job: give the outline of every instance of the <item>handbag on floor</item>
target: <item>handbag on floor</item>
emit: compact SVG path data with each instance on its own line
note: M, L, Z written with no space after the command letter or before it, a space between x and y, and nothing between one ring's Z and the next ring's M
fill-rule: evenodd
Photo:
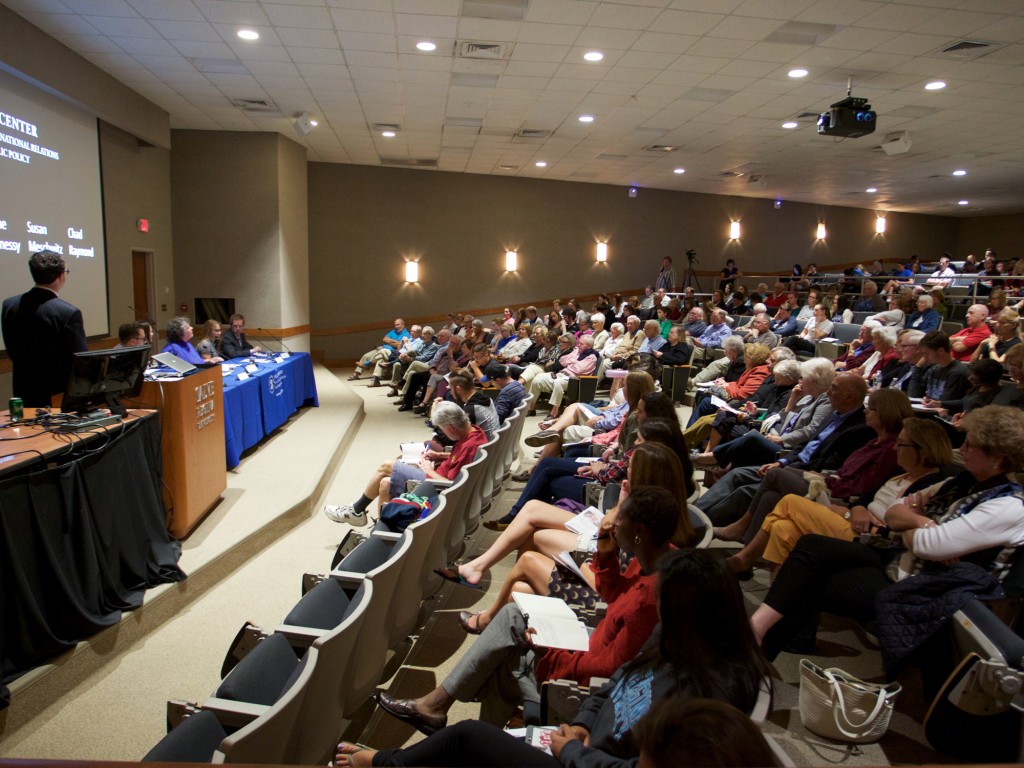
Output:
M817 735L838 741L858 744L874 742L880 739L888 729L895 701L902 688L898 683L880 684L865 682L837 668L820 668L807 659L801 659L800 667L799 711L804 727Z

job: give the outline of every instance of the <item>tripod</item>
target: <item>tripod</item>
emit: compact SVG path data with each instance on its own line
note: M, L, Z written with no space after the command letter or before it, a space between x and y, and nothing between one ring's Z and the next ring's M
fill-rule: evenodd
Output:
M696 260L694 257L688 256L688 266L685 274L683 288L695 287L697 293L703 293L699 278L696 273L694 268L694 264Z

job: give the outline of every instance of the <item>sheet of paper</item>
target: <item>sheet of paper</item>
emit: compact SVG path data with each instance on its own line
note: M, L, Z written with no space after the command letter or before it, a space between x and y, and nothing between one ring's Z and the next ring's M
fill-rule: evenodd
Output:
M568 530L578 534L593 535L597 533L603 515L599 510L592 506L586 508L564 524Z
M729 403L715 395L711 395L711 401L714 406L725 411L736 414L740 413L740 411L732 407Z
M400 444L401 452L400 461L407 464L418 465L425 451L425 445L421 442L414 442L412 443L404 443Z

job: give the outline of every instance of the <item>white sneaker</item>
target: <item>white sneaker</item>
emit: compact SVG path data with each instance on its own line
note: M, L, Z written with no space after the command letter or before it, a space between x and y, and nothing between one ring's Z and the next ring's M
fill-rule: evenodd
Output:
M325 505L323 509L326 516L334 522L343 523L348 523L354 527L362 527L366 525L367 519L365 512L357 512L351 503L343 505Z

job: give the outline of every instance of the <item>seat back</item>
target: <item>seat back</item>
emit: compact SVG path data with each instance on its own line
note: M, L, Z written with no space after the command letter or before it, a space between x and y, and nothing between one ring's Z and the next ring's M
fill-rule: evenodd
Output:
M389 636L388 623L392 599L399 588L399 580L404 564L404 560L412 544L412 537L403 535L393 542L393 550L387 561L365 575L373 587L363 624L353 651L353 663L349 673L350 704L353 709L363 703L378 683L384 668L389 647L386 640ZM331 572L344 578L343 572ZM378 532L375 536L387 536Z
M511 438L510 453L510 457L506 465L506 475L512 464L519 456L522 448L521 443L522 432L524 427L527 413L534 403L534 395L530 394L523 402L518 410L519 412L515 421L514 432Z
M164 737L142 758L140 762L171 762L208 763L212 761L214 756L227 734L213 711L200 711L184 719Z
M427 517L413 523L406 528L405 536L412 536L412 542L405 558L405 563L398 582L400 586L392 596L392 611L389 623L390 629L389 646L394 648L411 632L416 625L424 595L421 586L426 579L426 572L441 564L428 559L435 537L442 533L447 520L446 512L447 502L443 495L438 504Z
M488 452L482 446L478 451L474 461L462 468L466 471L467 478L458 501L457 512L453 511L453 515L450 526L447 532L447 553L439 565L456 559L464 548L463 542L466 531L466 518L472 514L474 496L478 491L483 465L487 462Z
M269 709L250 723L226 737L214 757L213 763L297 763L299 735L299 718L312 681L318 670L318 650L310 647L303 659L301 670L295 680Z
M433 568L443 566L448 562L449 542L449 533L457 521L462 519L462 508L469 479L465 466L457 476L453 485L441 494L445 506L438 506L439 519L439 528L431 540L425 560L424 567L428 569L425 579L421 582L423 599L435 594L445 582L432 572Z
M674 403L681 403L686 395L689 380L694 368L690 365L682 365L663 368L661 381L663 391L669 394Z
M373 596L373 582L365 580L348 614L338 626L314 641L312 648L318 651L318 664L309 686L299 722L299 737L297 745L296 764L323 765L332 757L341 732L341 726L345 715L363 701L351 702L349 676L355 658L354 649Z
M495 463L501 459L502 446L509 433L511 426L506 420L495 432L491 439L481 447L487 450L488 458L481 468L482 474L478 493L475 499L475 515L471 518L467 518L467 532L472 532L476 526L470 524L472 520L479 521L479 516L489 508L493 491L495 487L494 469Z

